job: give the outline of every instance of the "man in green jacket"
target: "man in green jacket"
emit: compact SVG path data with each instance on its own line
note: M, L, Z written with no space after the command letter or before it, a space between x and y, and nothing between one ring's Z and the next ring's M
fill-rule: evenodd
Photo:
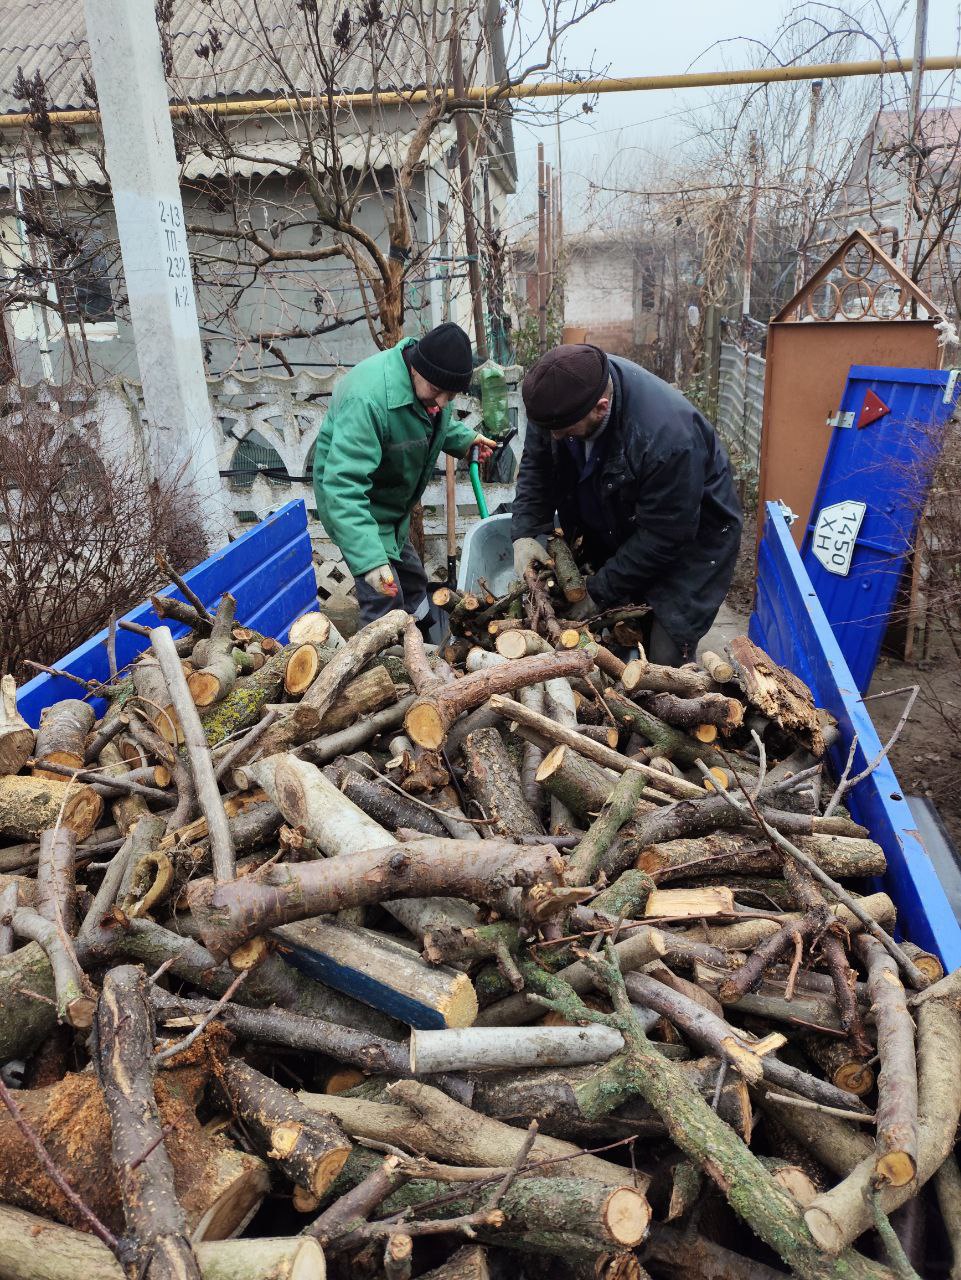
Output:
M411 339L362 361L338 382L316 441L313 468L318 514L328 534L340 549L354 580L362 621L366 623L395 608L403 608L421 622L429 613L425 568L408 538L411 513L432 475L440 452L464 458L476 443L483 462L495 443L461 423L452 423L450 403L457 392L467 392L474 369L469 338L459 326L445 322L418 340Z

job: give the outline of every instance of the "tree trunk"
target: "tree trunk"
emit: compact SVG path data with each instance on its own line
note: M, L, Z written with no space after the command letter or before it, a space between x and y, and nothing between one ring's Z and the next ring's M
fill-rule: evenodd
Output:
M226 1061L218 1078L234 1110L262 1155L276 1162L289 1180L319 1198L340 1172L351 1150L351 1144L335 1122L304 1106L292 1092L237 1059L231 1058Z
M552 678L586 673L592 664L589 654L576 651L534 655L487 670L483 670L443 686L426 696L418 697L405 716L405 729L413 742L431 749L437 749L444 743L447 732L458 716L479 706L491 697ZM511 701L511 708L519 705Z
M521 909L539 915L562 909L566 897L550 893L563 882L554 850L534 847L521 849L511 843L492 840L480 842L423 839L307 864L272 864L232 882L197 881L187 889L187 899L205 945L216 956L225 958L249 939L276 926L352 906L439 894L461 897L502 910L516 910L511 887L524 887Z
M853 1055L847 1043L830 1037L812 1033L803 1037L801 1042L807 1055L833 1084L859 1097L866 1097L874 1089L875 1075L873 1068L864 1060Z
M703 725L715 726L724 730L731 730L741 725L744 713L743 704L737 699L714 693L708 693L696 698L681 698L669 693L653 694L645 703L653 713L668 725L691 731Z
M416 1075L444 1072L522 1069L538 1066L574 1065L605 1061L623 1048L623 1039L618 1032L603 1026L569 1027L544 1026L531 1028L470 1027L456 1031L413 1030L410 1042L410 1071Z
M509 1168L525 1141L525 1131L480 1115L420 1081L402 1080L390 1086L391 1104L335 1095L300 1093L300 1098L308 1106L334 1116L351 1136L385 1142L425 1154L434 1159L457 1165ZM608 1186L621 1184L625 1168L591 1154L578 1154L580 1149L572 1144L538 1134L530 1150L530 1161L558 1160L539 1169L540 1176L585 1178ZM640 1172L637 1176L639 1190L646 1190L648 1179Z
M957 1012L949 1001L929 1000L918 1007L919 1124L916 1180L898 1187L887 1186L880 1193L881 1210L888 1215L916 1194L938 1170L953 1146L961 1105L961 1075L956 1066L961 1059L961 1023ZM840 1184L815 1199L805 1213L805 1219L814 1238L822 1248L835 1253L845 1248L873 1224L872 1212L866 1196L876 1175L876 1154L872 1151Z
M8 1280L124 1280L126 1273L104 1244L92 1235L59 1225L22 1210L3 1205L0 1209L0 1274ZM325 1280L324 1257L319 1245L312 1239L295 1236L197 1243L194 1248L202 1280Z
M81 769L84 763L84 743L87 735L92 731L96 717L91 704L75 699L65 699L49 706L42 713L34 751L35 764L30 771L34 777L60 777L44 770L44 765L49 763L62 765L72 769Z
M103 800L90 786L49 778L7 775L0 777L0 835L19 839L38 838L40 833L60 823L73 831L79 840L86 840L96 827L103 813Z
M20 907L13 913L11 924L15 936L39 944L48 957L53 974L57 1015L60 1020L77 1029L87 1029L92 1025L95 1003L90 994L92 990L66 942L66 936L62 929L29 907Z
M862 934L856 941L857 950L867 967L867 981L877 1036L877 1049L880 1063L876 1115L876 1173L879 1180L895 1187L903 1186L912 1181L917 1170L918 1142L918 1086L914 1027L896 963L875 939Z
M465 783L491 822L491 833L508 838L543 834L543 828L524 796L518 774L508 755L499 732L491 727L468 735L463 745L463 753L468 766Z
M0 774L18 774L34 750L35 732L17 711L15 679L11 674L5 674L0 680Z
M415 1027L468 1027L477 1015L477 997L467 975L449 968L427 964L416 951L385 934L319 919L280 928L274 940L277 951L287 960L309 976Z
M348 769L337 784L340 791L379 824L388 830L395 831L400 827L416 830L426 835L443 837L448 834L447 829L436 815L396 791L389 789L373 777Z
M874 1142L860 1129L836 1117L787 1104L770 1097L766 1091L757 1091L756 1099L764 1113L773 1117L826 1168L840 1177L846 1177L863 1159L874 1154ZM778 1093L797 1098L790 1090L779 1089Z
M388 733L399 727L407 710L414 703L415 695L411 694L403 698L394 705L372 715L365 717L347 728L307 743L301 749L301 754L317 765L325 764L343 754L348 754L363 747L378 735Z
M665 884L676 878L693 878L703 874L716 875L733 873L766 874L779 872L783 866L783 856L774 850L763 835L740 835L719 832L692 839L681 838L644 847L638 858L637 867L657 875L658 883ZM837 879L866 876L882 876L886 871L886 860L882 848L871 840L838 836L813 835L798 837L797 844L828 874Z

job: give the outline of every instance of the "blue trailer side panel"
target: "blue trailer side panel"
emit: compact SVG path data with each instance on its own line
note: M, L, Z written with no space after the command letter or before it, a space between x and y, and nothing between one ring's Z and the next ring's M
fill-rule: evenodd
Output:
M863 693L868 687L929 488L945 430L957 396L957 380L950 372L919 369L854 366L850 370L840 408L839 425L834 429L802 547L802 559L857 686ZM816 523L821 512L825 523L816 532Z
M304 502L292 501L184 575L186 582L207 607L213 608L226 590L237 598L237 622L283 640L294 619L316 606L316 585ZM18 690L18 708L29 724L37 727L42 709L59 700L77 697L79 686L63 677L40 675ZM88 680L108 680L107 630L93 636L54 665ZM117 660L120 669L131 662L148 644L146 637L118 629L116 638ZM127 620L149 627L157 625L159 620L148 600L124 615ZM92 702L99 716L106 705L98 698ZM171 623L172 633L182 635L187 628ZM171 588L162 594L183 598L180 592Z
M749 636L778 662L792 670L810 686L817 703L837 718L841 737L831 752L831 767L840 776L853 739L857 734L854 771L859 772L878 756L882 745L789 531L779 504L768 502L763 536L759 550L756 609L750 621ZM854 819L867 827L886 853L888 869L884 884L897 906L900 925L912 941L938 954L947 972L961 966L961 929L920 839L913 816L887 759L849 793L846 801Z

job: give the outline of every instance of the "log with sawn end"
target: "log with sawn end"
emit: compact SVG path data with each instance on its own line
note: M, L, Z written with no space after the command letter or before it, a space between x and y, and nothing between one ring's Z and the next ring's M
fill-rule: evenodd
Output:
M0 679L0 774L18 774L34 750L35 732L20 714L17 708L15 679L11 674L5 674Z

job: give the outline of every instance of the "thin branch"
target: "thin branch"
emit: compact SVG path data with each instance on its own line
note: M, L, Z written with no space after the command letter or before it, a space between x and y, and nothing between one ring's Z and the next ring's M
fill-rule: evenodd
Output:
M154 1056L154 1063L166 1061L181 1053L193 1044L209 1023L215 1019L249 975L250 970L242 970L235 978L224 993L186 1037L175 1044L157 1052Z

